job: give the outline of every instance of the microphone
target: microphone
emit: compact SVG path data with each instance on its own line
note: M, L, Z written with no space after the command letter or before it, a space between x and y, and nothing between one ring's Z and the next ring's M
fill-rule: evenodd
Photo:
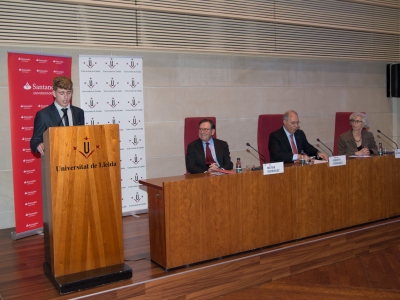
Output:
M398 149L398 146L394 141L384 134L378 129L377 132L382 134L383 135L392 142L396 145L396 149Z
M267 161L264 155L262 154L248 143L245 144L249 147L250 147L258 153L264 162L265 163L267 163Z
M62 122L65 117L66 115L67 117L67 111L64 111L64 113L59 122L57 126L60 126Z
M328 147L318 138L316 140L326 147L331 153L333 157L334 156L333 153L333 151Z

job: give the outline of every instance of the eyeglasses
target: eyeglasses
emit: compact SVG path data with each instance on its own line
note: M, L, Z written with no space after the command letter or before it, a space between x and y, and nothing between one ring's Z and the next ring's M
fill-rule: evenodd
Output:
M211 130L210 128L199 128L199 131L203 132L207 132Z
M351 122L349 123L354 123L359 124L363 122L361 120L357 120L353 119L349 121Z

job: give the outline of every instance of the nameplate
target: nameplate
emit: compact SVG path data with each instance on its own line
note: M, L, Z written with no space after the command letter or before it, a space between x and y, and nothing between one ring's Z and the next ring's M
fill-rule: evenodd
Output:
M400 149L395 149L395 158L400 158Z
M279 163L275 163L263 164L263 174L266 175L270 175L275 174L284 173L284 166L283 162L277 162Z
M342 156L337 156L329 157L329 166L332 167L338 166L342 166L346 165L346 156L344 155L340 155Z

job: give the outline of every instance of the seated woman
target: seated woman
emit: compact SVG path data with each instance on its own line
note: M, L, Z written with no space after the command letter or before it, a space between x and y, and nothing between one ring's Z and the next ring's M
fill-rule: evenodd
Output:
M352 113L349 118L352 129L344 133L339 136L338 147L338 155L364 155L377 154L378 152L377 146L372 133L362 129L367 128L369 124L366 114L362 113Z

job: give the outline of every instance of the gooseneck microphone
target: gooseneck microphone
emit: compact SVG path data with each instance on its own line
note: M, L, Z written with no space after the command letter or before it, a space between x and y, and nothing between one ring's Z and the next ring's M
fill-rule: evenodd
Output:
M57 126L60 126L63 120L67 115L67 111L65 110L63 115L60 120Z
M258 153L264 162L265 163L267 163L267 161L264 155L262 154L248 143L245 144L249 147L250 147Z
M316 140L326 147L331 153L333 157L334 156L333 153L333 151L328 147L318 138Z
M398 147L397 143L394 142L394 141L384 134L378 129L377 132L380 133L392 142L396 145L396 149L398 149Z

